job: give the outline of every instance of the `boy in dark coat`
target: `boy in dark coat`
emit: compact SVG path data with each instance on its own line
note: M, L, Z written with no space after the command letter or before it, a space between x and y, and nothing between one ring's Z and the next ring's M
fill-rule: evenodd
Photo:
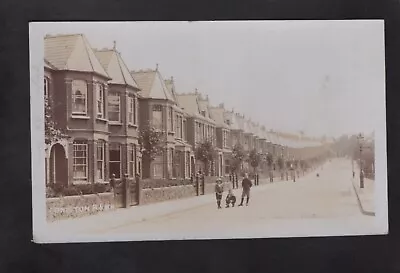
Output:
M221 178L218 178L216 182L217 182L215 187L216 197L218 209L221 209L221 203L223 191L223 187L222 180Z
M229 189L228 196L227 194L226 201L226 208L229 208L230 206L231 203L233 208L234 207L236 202L236 198L232 190L233 189Z
M251 181L248 177L248 175L246 172L245 177L242 181L242 193L241 204L240 202L239 206L243 206L243 202L245 197L246 197L246 206L248 205L250 197L250 190L252 186L252 182Z

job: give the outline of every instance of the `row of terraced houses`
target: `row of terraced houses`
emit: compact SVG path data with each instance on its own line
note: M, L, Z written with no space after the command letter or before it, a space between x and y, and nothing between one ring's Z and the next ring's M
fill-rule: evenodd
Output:
M48 98L51 105L53 118L59 128L63 129L69 137L49 143L46 147L46 183L57 183L68 184L106 182L113 173L119 178L126 174L131 178L138 174L143 177L188 179L205 166L196 159L195 149L197 145L206 139L212 139L218 154L211 167L212 176L229 176L232 150L235 144L240 143L246 152L255 149L263 155L270 153L275 157L280 156L305 159L317 156L323 149L324 143L301 135L287 134L270 130L239 113L225 109L223 104L216 106L210 105L208 97L203 95L195 89L192 93L185 93L175 89L173 77L163 78L157 65L156 69L133 71L129 69L116 47L100 50L92 48L84 34L47 36L44 39L44 95ZM148 162L143 162L138 141L140 128L148 124L163 132L165 147L163 154Z

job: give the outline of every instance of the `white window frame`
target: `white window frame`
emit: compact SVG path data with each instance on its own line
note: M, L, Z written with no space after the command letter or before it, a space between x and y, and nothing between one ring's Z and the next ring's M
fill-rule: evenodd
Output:
M135 97L131 96L128 96L128 124L133 125L137 124L136 123L135 118L136 120L135 110L136 112L135 101Z
M187 120L184 118L182 118L182 139L186 141L187 139L187 135L186 137L187 133L186 129L187 125Z
M44 97L47 98L49 97L49 85L50 87L49 81L50 81L48 77L45 76L44 79Z
M87 82L83 80L73 80L72 83L72 115L81 116L87 116L88 110L88 98L87 94L88 94ZM85 102L85 108L83 112L75 111L74 112L74 108L76 97L76 93L77 91L81 92L82 95L80 95L84 98ZM76 85L79 83L83 83L82 88L84 85L84 90L82 90L76 87Z
M73 143L73 180L77 182L88 182L88 147L87 143ZM85 167L85 176L81 177L75 175L75 171L76 167L80 167L83 166ZM84 151L85 155L84 157L78 157L76 156L76 152L82 152L80 151ZM82 164L83 163L77 164L76 161L77 159L84 159L84 162L86 163ZM81 149L77 149L80 148L82 148ZM82 149L83 147L83 150L80 150Z
M135 150L136 148L134 144L129 144L128 149L127 161L128 163L128 173L129 177L135 177L135 164L136 160L135 155Z
M105 117L105 96L104 98L105 93L104 91L105 89L103 84L99 83L97 83L96 86L96 104L97 118L104 119ZM98 110L101 109L101 111Z
M175 126L174 117L175 117L174 112L172 107L168 107L168 127L171 132L174 132L175 131L174 124Z
M152 174L154 178L163 178L164 174L164 156L164 152L163 155L158 155L152 163Z
M181 127L182 125L181 120L181 116L177 114L176 114L175 118L176 120L176 124L175 122L176 127L175 132L176 130L176 135L178 139L182 139L182 132Z
M122 150L121 143L115 142L114 143L110 143L109 148L109 164L110 176L112 175L111 170L111 163L119 163L119 174L115 174L116 176L116 178L121 179L122 177L122 156L121 152ZM111 160L111 151L115 151L115 150L119 151L119 161ZM118 148L119 149L114 149L114 148Z
M109 122L112 123L120 123L121 121L121 96L119 93L115 92L109 92L108 97L108 114ZM113 106L117 106L115 105L110 105L110 99L113 97L118 98L118 111L117 111L111 110ZM118 112L118 120L113 120L109 119L114 115L110 115L110 113L116 113Z
M98 141L96 147L96 176L100 181L104 181L105 179L105 142L103 141ZM99 163L101 163L101 168L100 173L101 177L99 177L98 173L99 167ZM99 158L99 148L101 151L101 158Z

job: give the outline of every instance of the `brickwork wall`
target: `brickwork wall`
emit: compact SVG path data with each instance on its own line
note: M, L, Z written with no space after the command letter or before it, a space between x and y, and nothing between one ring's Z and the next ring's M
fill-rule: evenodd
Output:
M46 198L47 216L47 220L50 221L69 218L75 218L90 215L96 214L103 211L106 211L115 209L114 200L114 193L99 193L101 194L96 194L77 196L69 196L57 198Z

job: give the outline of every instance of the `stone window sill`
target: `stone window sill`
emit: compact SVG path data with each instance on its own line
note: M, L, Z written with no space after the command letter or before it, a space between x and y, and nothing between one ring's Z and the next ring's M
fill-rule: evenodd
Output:
M83 119L87 120L91 118L89 116L85 116L81 115L83 116L78 115L74 115L74 114L70 117L73 119Z
M98 120L102 122L108 122L108 120L106 119L97 117L96 120Z
M122 126L122 123L117 121L109 121L109 125L115 125Z
M136 124L129 123L128 126L131 127L138 128L138 125Z

